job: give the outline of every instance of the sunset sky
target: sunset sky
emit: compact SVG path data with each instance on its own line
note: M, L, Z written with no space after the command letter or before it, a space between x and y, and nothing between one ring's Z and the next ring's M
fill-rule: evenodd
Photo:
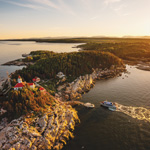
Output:
M150 36L150 0L0 0L0 39L15 38L21 38L44 37L48 37L71 36L102 36L100 35L109 36L122 36L126 35L141 36Z

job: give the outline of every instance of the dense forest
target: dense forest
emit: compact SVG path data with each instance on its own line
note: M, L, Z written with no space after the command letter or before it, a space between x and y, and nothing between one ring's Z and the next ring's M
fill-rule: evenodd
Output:
M43 79L48 79L55 78L58 72L62 72L68 77L78 77L78 76L87 74L92 73L94 67L95 68L99 68L100 66L104 69L105 68L110 68L112 64L113 65L122 65L123 63L121 59L120 59L116 56L108 52L90 51L75 52L69 53L55 53L47 51L34 51L36 52L31 52L32 57L32 61L36 62L35 63L34 65L31 65L26 68L24 68L20 71L16 71L12 76L12 78L17 78L18 76L19 75L25 79L23 80L30 81L31 81L33 77L38 76Z
M104 37L106 38L102 37L101 38L99 37L86 37L88 38L84 37L86 38L72 38L56 39L36 39L34 40L33 38L33 41L40 42L56 43L91 43L89 42L96 43L125 43L123 44L128 43L140 43L138 42L142 43L140 42L148 43L150 42L150 38L141 38L143 37L139 38L116 38Z
M38 42L47 42L64 43L62 42L71 43L87 43L79 47L84 49L85 50L95 50L107 52L113 53L115 55L123 59L134 61L136 60L149 61L150 61L150 39L142 38L95 38L93 37L89 38L81 38L55 39L39 39L35 41Z
M137 60L150 61L150 43L148 42L142 42L136 41L138 42L132 42L132 40L130 44L130 42L118 42L102 43L90 42L86 44L78 46L81 48L85 50L99 51L104 52L108 52L112 53L117 56L123 59L130 60Z
M7 100L3 101L2 104L3 108L7 110L8 113L12 113L10 114L17 117L23 114L26 114L32 111L34 111L34 113L44 112L45 111L47 106L52 108L55 104L55 100L54 100L53 96L52 96L48 93L43 93L37 88L33 90L30 88L26 86L21 90L11 90L11 91Z

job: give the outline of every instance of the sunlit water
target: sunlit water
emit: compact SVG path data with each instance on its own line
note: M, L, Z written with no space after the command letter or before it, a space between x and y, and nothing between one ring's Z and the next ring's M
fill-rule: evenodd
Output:
M149 122L150 122L150 109L147 109L143 107L136 107L130 106L126 106L119 104L116 105L118 106L116 110L116 111L121 112L130 116L133 118L135 118L139 120L143 120Z
M87 109L81 106L77 108L81 122L76 128L74 132L75 138L72 140L70 140L63 150L150 150L150 71L145 71L139 70L133 67L127 66L127 68L130 74L125 74L121 77L116 77L112 79L97 81L95 87L88 92L87 94L83 95L82 102L90 102L96 105L94 109ZM56 44L46 43L24 42L0 42L0 64L4 63L10 60L20 58L23 53L28 53L34 50L48 50L58 52L66 52L77 51L78 49L71 48L78 44ZM100 101L107 100L113 102L115 102L119 105L117 111L113 112L106 109L100 106ZM10 73L17 69L21 67L11 66L0 66L0 77L4 77L7 71Z
M57 52L70 52L77 51L80 49L78 48L72 48L78 45L80 44L56 43L45 43L27 42L9 41L0 41L0 64L6 63L6 62L20 58L22 58L22 54L27 53L27 54L31 52L31 51L40 50L47 50ZM23 67L13 66L0 66L0 79L6 77L6 72L10 73L13 72L18 69L20 69Z
M83 95L82 102L90 102L96 105L94 109L87 109L81 106L77 108L78 112L81 122L76 128L74 132L75 137L73 140L69 141L67 146L62 150L124 150L150 150L150 71L145 71L139 70L134 67L127 66L128 71L130 71L130 74L125 74L121 77L116 77L112 79L103 80L101 81L97 81L95 87L88 92L87 94ZM118 107L117 111L113 112L100 106L100 102L106 100L117 103Z

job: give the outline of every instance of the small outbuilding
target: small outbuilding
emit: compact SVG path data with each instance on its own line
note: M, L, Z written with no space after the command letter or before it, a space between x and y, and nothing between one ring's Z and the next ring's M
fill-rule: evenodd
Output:
M42 87L39 88L39 89L41 93L46 93L46 89Z
M35 84L33 83L27 83L30 87L30 88L34 89L35 88Z
M60 78L62 78L66 76L61 72L59 72L56 76Z
M34 82L40 82L40 78L38 77L36 77L31 80Z

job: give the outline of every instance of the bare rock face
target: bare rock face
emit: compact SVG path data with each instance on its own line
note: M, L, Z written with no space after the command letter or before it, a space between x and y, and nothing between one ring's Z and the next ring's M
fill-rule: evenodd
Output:
M89 91L94 84L94 81L97 79L101 79L110 78L115 76L120 73L125 71L126 70L124 66L116 66L112 65L110 68L110 69L105 68L104 70L100 69L96 68L98 69L93 69L93 73L89 74L84 75L86 76L81 76L76 79L71 83L68 84L68 86L65 86L63 91L60 90L57 96L58 97L62 97L64 101L65 100L74 100L79 99L83 96L80 95L83 94L85 92ZM59 94L60 93L62 94ZM58 96L59 95L61 96Z
M3 118L0 123L0 131L7 126L8 122L7 123L7 118Z
M49 109L47 109L47 113L41 116L32 117L24 118L26 117L21 117L18 119L13 120L10 124L0 132L0 149L3 150L43 150L48 149L46 150L54 149L58 150L63 148L64 145L70 137L73 138L72 130L73 132L75 125L79 120L77 113L70 105L68 105L61 103L57 103L53 111Z
M68 100L69 100L69 95L67 94L65 94L65 99Z

